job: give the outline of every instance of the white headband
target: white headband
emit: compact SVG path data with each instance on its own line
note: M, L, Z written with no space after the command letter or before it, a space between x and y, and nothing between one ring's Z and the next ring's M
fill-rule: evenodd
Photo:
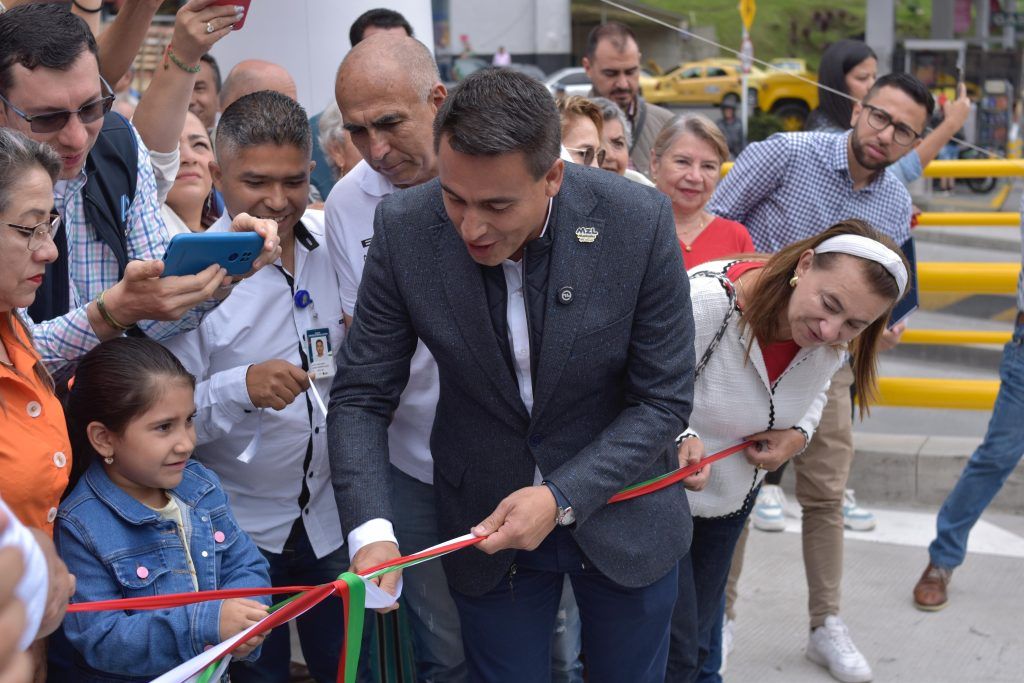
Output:
M905 292L908 282L908 274L902 259L897 253L875 240L859 235L845 234L829 238L814 248L814 253L827 253L831 252L848 254L873 261L882 265L897 281L900 297Z

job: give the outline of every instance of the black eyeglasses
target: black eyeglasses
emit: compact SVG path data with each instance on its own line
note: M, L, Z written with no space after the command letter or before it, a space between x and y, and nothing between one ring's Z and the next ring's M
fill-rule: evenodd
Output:
M26 226L4 222L2 224L7 226L22 234L28 238L28 250L34 252L41 248L48 239L53 239L61 223L61 215L55 211L51 211L49 218L33 226Z
M606 150L602 148L596 150L592 147L580 148L573 148L565 147L566 150L575 154L581 159L580 163L585 166L591 166L596 157L598 166L602 165L606 156Z
M83 124L89 124L103 117L111 110L115 97L109 85L101 76L99 80L109 94L98 99L85 104L76 110L68 110L42 114L32 115L27 114L13 105L4 95L0 94L0 99L19 116L29 123L31 131L38 134L45 134L57 132L66 126L72 114L77 115Z
M867 120L870 127L879 132L886 130L889 126L893 126L893 141L902 146L908 146L922 136L911 128L903 124L895 123L892 118L888 113L881 109L869 104L864 104L864 108L868 110L868 116Z

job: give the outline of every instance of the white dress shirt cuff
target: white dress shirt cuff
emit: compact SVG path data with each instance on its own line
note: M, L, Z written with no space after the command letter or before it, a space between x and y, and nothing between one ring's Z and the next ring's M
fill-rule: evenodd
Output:
M389 541L398 545L397 539L394 534L392 522L382 518L375 518L367 521L352 530L347 536L350 560L356 555L361 548L371 543L383 541Z
M243 365L216 373L209 378L211 399L228 413L237 419L243 419L246 411L253 411L257 410L252 401L247 389L246 376L250 365Z

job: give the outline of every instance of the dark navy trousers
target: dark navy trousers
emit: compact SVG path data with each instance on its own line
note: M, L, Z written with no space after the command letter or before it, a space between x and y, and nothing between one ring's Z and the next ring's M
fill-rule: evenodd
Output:
M631 589L614 583L594 567L565 528L556 528L535 551L518 551L513 566L500 584L484 596L472 597L452 591L460 616L470 680L492 683L548 683L551 679L551 645L553 628L566 574L570 577L582 621L583 655L585 659L588 683L663 683L669 648L670 624L678 588L677 567L649 586Z

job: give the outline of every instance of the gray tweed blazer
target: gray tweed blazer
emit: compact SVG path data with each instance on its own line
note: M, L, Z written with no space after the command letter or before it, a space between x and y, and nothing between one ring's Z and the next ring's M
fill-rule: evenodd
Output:
M439 367L440 395L431 437L440 538L460 536L493 511L503 496L533 483L535 466L569 498L578 519L572 534L592 564L619 585L644 587L665 575L688 550L693 525L681 485L612 506L605 502L622 487L677 467L673 438L686 427L692 403L694 351L689 289L668 200L658 192L606 172L568 164L548 229L553 231L546 314L538 366L533 378L535 402L531 416L524 408L515 379L501 355L489 316L482 275L446 214L438 180L390 195L378 206L353 324L339 353L329 412L329 450L338 507L345 532L373 518L392 519L387 433L389 421L408 378L410 360L419 338L428 346ZM497 585L514 560L514 550L490 556L471 548L444 557L449 584L466 595L481 595ZM588 243L577 237L577 228L592 228L597 238ZM571 286L573 298L565 304L557 293Z

